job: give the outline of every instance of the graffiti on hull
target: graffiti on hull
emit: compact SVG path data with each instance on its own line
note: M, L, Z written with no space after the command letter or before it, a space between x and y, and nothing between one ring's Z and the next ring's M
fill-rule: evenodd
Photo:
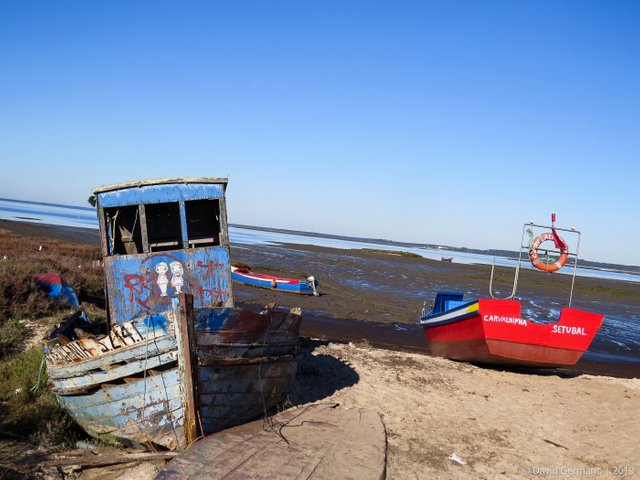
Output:
M170 308L172 296L182 293L193 294L195 307L217 306L229 306L231 296L229 277L227 270L228 263L206 259L199 259L192 256L159 253L135 260L130 257L117 259L111 264L107 275L110 305L119 323L145 313L163 311Z

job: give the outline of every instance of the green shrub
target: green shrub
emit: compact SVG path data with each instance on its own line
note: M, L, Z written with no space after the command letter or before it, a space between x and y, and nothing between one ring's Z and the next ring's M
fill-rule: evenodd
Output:
M46 389L47 380L46 369L43 363L44 353L38 348L32 348L15 356L10 359L0 363L0 402L3 406L5 413L1 419L0 428L34 444L49 447L54 446L59 447L72 446L75 441L83 435L78 427L67 414L63 411L54 395Z
M14 319L10 319L0 323L0 360L13 354L19 351L24 343L25 333L25 329L21 323Z

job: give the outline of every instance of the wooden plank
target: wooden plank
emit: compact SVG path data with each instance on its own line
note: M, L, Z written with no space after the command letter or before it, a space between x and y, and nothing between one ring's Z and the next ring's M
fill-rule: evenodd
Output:
M104 371L100 373L89 373L80 377L75 377L67 379L60 379L52 380L53 385L51 390L58 395L71 394L78 392L82 389L99 387L101 383L108 382L135 374L143 372L145 368L154 368L171 362L177 360L177 352L171 351L162 354L129 363L109 371Z
M142 426L138 429L153 430L169 422L172 412L178 412L174 417L182 416L183 405L180 396L169 399L160 398L154 399L153 403L145 404L140 402L132 403L122 406L118 404L106 404L105 408L97 410L78 410L71 412L74 418L83 424L101 424L100 432L108 432L120 428Z
M146 382L145 386L141 388L127 384L102 384L100 389L95 391L88 395L68 396L59 397L65 406L70 409L95 408L101 408L103 404L114 402L118 403L143 402L150 402L154 395L165 394L168 399L172 397L166 392L170 392L180 388L178 382L177 367L171 370L163 372L161 376L148 377L146 379L139 378L140 382Z
M200 384L208 384L211 382L226 381L238 378L246 378L250 376L254 376L262 378L281 377L291 377L295 376L297 368L296 362L265 363L254 365L229 365L222 367L201 367L198 371L198 376Z
M142 241L143 252L147 253L151 252L148 240L147 224L146 213L146 209L144 203L138 204L138 209L140 221L140 225Z
M70 341L59 334L58 344L48 344L47 362L49 367L62 366L66 367L73 362L79 362L107 357L119 350L124 350L144 341L157 340L165 336L172 336L173 326L173 316L171 312L166 312L162 314L168 318L166 328L150 328L146 325L147 317L122 324L113 326L108 336L99 339L91 337Z
M297 331L276 331L245 333L233 331L232 333L239 337L237 342L229 341L228 337L223 336L229 332L223 330L214 333L207 331L199 332L197 339L198 346L223 347L233 346L239 348L243 347L248 348L267 345L284 345L294 347L298 344L299 335Z
M173 458L179 454L176 452L148 452L130 453L120 451L106 454L99 454L89 453L82 455L60 455L60 457L43 463L42 466L46 468L50 467L75 465L87 467L105 466L110 465L133 462L148 461L165 460Z
M51 379L71 378L72 377L85 375L92 370L112 369L112 365L129 362L155 356L159 354L171 351L175 349L175 336L173 334L147 342L137 344L131 347L114 351L106 355L87 359L81 362L55 366L48 365L48 374Z
M190 295L180 294L177 303L174 299L174 308L178 307L177 324L175 330L178 348L177 349L179 374L183 387L184 419L185 444L189 445L194 442L198 435L197 428L197 391L196 370L193 361L195 360L194 351L194 336L192 318L193 320L193 297Z
M386 434L384 425L378 413L370 410L341 408L335 404L314 404L278 414L272 419L278 424L285 424L277 430L282 434L264 428L264 419L228 429L198 441L187 451L170 461L156 478L161 480L201 478L203 471L209 479L238 480L248 478L261 478L331 480L337 478L372 479L379 480L386 476Z

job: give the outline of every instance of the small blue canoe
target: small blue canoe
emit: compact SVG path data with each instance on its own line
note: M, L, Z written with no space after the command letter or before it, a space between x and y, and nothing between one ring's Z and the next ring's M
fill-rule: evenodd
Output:
M231 266L232 276L232 280L241 283L253 286L291 293L307 295L318 295L317 288L319 282L311 275L305 279L295 279L265 274L255 272L247 268Z

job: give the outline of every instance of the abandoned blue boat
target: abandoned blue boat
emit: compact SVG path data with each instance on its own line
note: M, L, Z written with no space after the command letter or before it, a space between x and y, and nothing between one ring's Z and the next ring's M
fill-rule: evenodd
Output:
M269 305L259 312L236 308L233 299L225 199L227 179L207 178L174 178L127 183L95 189L105 271L109 330L104 334L95 333L83 318L75 325L73 318L56 330L45 348L50 388L67 411L90 434L106 441L152 448L184 449L197 438L262 416L286 396L295 377L301 309L282 310Z

